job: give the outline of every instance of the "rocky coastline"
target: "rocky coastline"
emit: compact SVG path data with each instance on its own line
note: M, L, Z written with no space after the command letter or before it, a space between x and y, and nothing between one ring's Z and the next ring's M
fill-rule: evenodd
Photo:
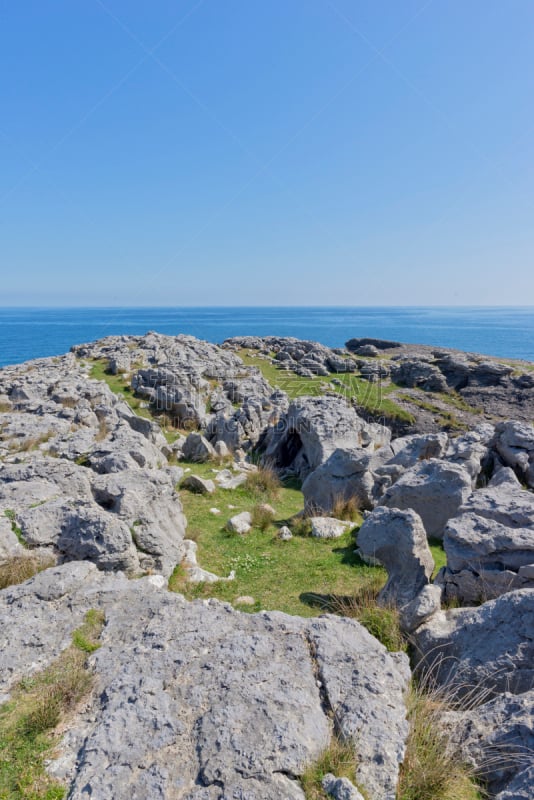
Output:
M0 728L28 685L62 658L91 613L103 617L97 643L83 651L92 689L52 729L54 737L41 778L59 793L33 797L108 800L167 798L171 800L301 800L320 797L406 800L402 788L414 722L409 712L410 686L430 685L451 700L440 722L452 753L468 765L486 796L495 800L533 800L534 771L534 364L374 339L349 339L343 349L277 336L231 338L219 346L184 335L173 337L150 332L143 336L115 336L73 347L70 353L0 369L0 580ZM382 569L377 608L395 609L404 646L389 649L361 622L331 608L306 618L265 607L251 613L211 596L195 598L168 588L182 572L185 585L231 584L235 574L218 575L199 560L185 501L193 494L221 507L220 497L240 497L244 504L220 518L220 530L244 543L258 525L258 505L246 506L245 487L268 470L299 494L300 512L285 520L267 509L265 547L282 548L304 534L319 548L349 534L357 570ZM309 793L305 777L335 740L349 748L353 765L351 778L323 770L321 795ZM8 768L0 734L0 777ZM212 521L222 509L210 507ZM443 554L438 570L434 552Z

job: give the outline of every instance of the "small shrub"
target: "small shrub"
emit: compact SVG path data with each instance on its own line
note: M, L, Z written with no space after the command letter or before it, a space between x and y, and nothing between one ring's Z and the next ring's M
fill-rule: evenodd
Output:
M355 784L356 763L354 749L350 742L334 734L329 745L323 752L316 761L308 766L300 777L301 785L307 800L327 800L327 796L322 787L322 781L326 774L331 773L338 777L345 777Z
M311 520L309 517L302 515L298 515L289 520L289 526L293 535L298 536L307 537L311 536L312 526Z
M257 528L264 533L273 522L274 516L273 510L268 507L264 504L258 504L253 507L251 514L252 516L252 527Z
M255 496L265 496L272 499L278 497L281 487L281 482L275 470L269 466L260 466L256 471L249 473L243 487Z

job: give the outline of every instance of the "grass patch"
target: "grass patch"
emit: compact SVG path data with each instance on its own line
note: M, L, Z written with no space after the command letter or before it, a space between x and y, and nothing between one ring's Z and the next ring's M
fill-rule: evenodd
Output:
M353 595L346 597L334 597L331 601L331 610L340 615L356 619L362 625L391 652L395 652L407 649L407 643L401 631L399 621L399 610L393 605L380 606L377 601L378 595L385 582L383 575L376 574L374 578L361 587Z
M21 528L17 525L15 511L11 509L6 509L4 512L5 517L10 521L12 531L15 535L22 546L26 548L27 544L23 537Z
M414 684L411 688L407 699L408 717L410 724L410 730L404 762L401 767L397 796L398 800L479 800L482 796L480 788L477 784L472 770L463 763L461 752L457 752L451 745L449 737L442 724L443 715L451 707L446 690L427 690Z
M322 780L329 772L339 778L347 778L356 786L356 763L354 749L350 742L346 741L334 734L330 743L317 760L308 766L300 777L301 786L307 800L328 800L328 796L322 786Z
M23 679L12 691L12 700L0 707L0 799L5 800L62 800L67 794L66 788L47 774L45 764L58 740L55 730L59 724L91 690L93 679L86 666L86 651L77 647L74 642L47 668L39 674ZM101 628L102 619L99 612L90 611L86 616L83 628L87 625L91 628L91 636L97 636Z
M280 495L281 483L277 474L273 468L269 466L259 466L257 470L248 474L244 485L246 491L255 496L260 497L265 497L269 499L274 500Z
M86 613L84 622L81 627L75 630L72 636L74 646L85 653L91 653L100 648L99 638L105 620L105 616L103 612L95 609L91 609Z
M441 540L434 538L429 538L428 543L435 565L434 571L432 575L432 580L433 580L441 568L447 565L447 557Z
M287 393L290 399L306 396L322 396L326 390L342 395L351 403L375 416L381 416L410 424L416 421L413 415L388 396L400 387L393 383L370 382L352 373L333 373L328 376L314 376L310 378L303 378L290 371L280 369L268 360L252 354L247 350L239 350L238 354L246 365L259 368L262 374L273 387L277 387ZM338 385L331 383L334 378L340 381Z
M252 596L257 603L243 610L278 610L307 617L324 613L325 608L310 599L335 594L349 594L379 573L385 583L385 572L381 569L363 564L354 552L355 547L353 535L349 531L337 540L323 540L302 536L294 536L290 541L281 541L276 537L280 526L287 523L295 534L295 515L302 510L303 498L300 489L294 481L282 484L274 507L277 515L263 531L255 528L246 536L237 536L225 530L224 526L228 518L242 511L252 511L260 501L257 494L243 485L232 491L218 489L212 495L199 495L182 491L181 498L188 523L188 536L197 542L199 565L224 577L233 569L237 572L235 581L210 584L187 584L183 568L177 567L168 586L191 599L199 597L214 597L233 603L238 596ZM196 474L206 478L214 477L213 467L208 464L191 464ZM213 505L223 512L216 517L208 511ZM228 510L228 503L236 507Z

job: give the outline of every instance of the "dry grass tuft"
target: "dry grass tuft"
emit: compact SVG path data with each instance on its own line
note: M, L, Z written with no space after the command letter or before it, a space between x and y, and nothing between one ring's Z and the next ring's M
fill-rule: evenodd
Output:
M356 619L362 625L391 652L395 652L407 649L407 642L401 631L398 610L394 605L382 605L378 603L378 595L382 587L384 580L383 576L376 575L360 587L352 597L335 597L332 602L332 611L340 615Z
M20 584L32 577L39 572L52 566L54 562L52 558L48 559L42 557L38 557L30 553L22 553L12 557L0 564L0 590L4 589L12 585Z
M247 476L247 480L244 484L244 488L252 494L256 496L274 499L279 496L281 485L280 480L275 470L270 466L260 466L256 471L252 472Z
M334 499L330 516L340 520L356 522L361 520L360 507L359 502L357 497L353 496L345 498L341 495L337 495Z
M453 691L450 697L447 688L430 688L425 684L421 686L412 685L407 699L408 717L410 724L410 730L404 762L401 767L397 796L398 800L478 800L482 797L481 788L476 782L473 769L465 764L457 747L451 744L449 736L443 725L443 716L452 706L457 691Z
M272 509L263 504L256 504L251 511L252 519L252 527L256 528L263 532L265 532L273 522L275 515Z

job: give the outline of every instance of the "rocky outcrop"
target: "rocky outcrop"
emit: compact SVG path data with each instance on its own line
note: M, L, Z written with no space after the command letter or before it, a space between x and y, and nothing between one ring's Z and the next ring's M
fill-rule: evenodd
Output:
M390 431L383 426L367 423L359 417L343 398L335 396L305 397L292 402L288 410L273 430L265 450L264 459L278 468L293 472L301 478L305 478L320 465L338 448L373 448L387 443L391 437Z
M278 613L242 614L216 601L189 602L158 587L151 577L129 582L119 575L107 576L85 562L48 570L20 586L0 592L0 691L7 693L14 682L51 662L69 644L71 634L89 608L101 608L107 617L99 649L90 659L97 686L88 706L71 719L50 768L53 774L70 784L69 798L80 800L88 796L146 798L177 796L190 799L245 796L254 800L304 799L298 778L308 764L318 757L333 736L330 709L335 709L336 722L353 746L358 769L358 784L371 796L392 800L407 733L403 696L409 676L406 656L390 654L355 621L333 617L305 620Z
M374 510L365 520L358 533L357 540L359 550L365 556L379 561L388 571L388 581L380 593L379 600L385 604L392 604L402 609L412 601L428 583L434 568L434 562L427 543L426 533L420 518L414 511L382 508Z
M430 673L432 680L438 685L452 686L461 695L472 693L477 687L495 694L507 691L517 694L534 689L534 641L532 634L534 627L534 589L523 589L505 594L476 608L453 609L439 612L415 631L413 635L418 669Z
M534 490L534 426L514 421L506 421L497 425L495 429L495 437L492 444L503 464L514 469L524 483Z
M429 459L406 471L393 486L386 491L380 501L381 505L397 509L412 509L419 514L429 537L442 538L446 522L454 516L471 492L471 478L464 468L459 465L437 459Z
M444 546L447 556L447 567L440 572L439 581L444 588L445 597L467 603L474 603L494 598L508 591L523 588L534 588L534 494L523 489L510 468L500 469L486 488L475 491L459 510L458 515L449 521L445 529Z
M532 795L533 778L532 756L534 749L534 690L518 694L504 693L491 701L470 709L467 713L452 712L447 715L447 724L450 728L451 739L480 776L491 797L527 800Z

